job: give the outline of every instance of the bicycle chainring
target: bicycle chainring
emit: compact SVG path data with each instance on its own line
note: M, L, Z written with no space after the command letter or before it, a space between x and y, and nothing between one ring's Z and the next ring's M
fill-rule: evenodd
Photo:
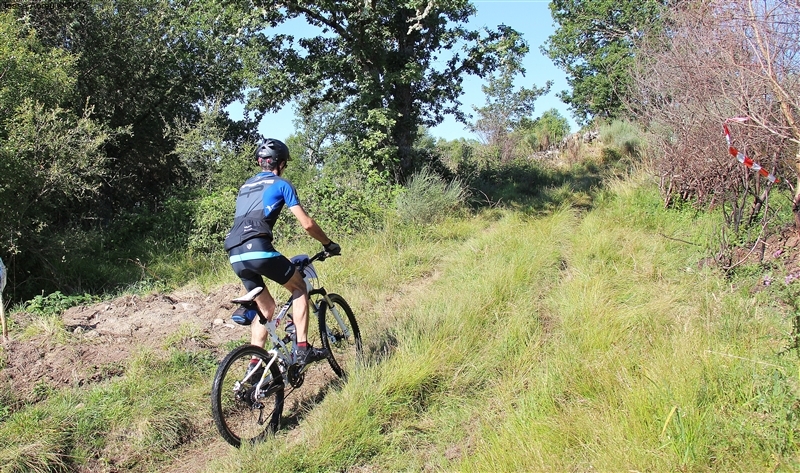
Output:
M288 380L290 384L293 388L297 388L301 387L304 381L304 372L300 370L299 366L297 364L293 364L289 366L287 373Z

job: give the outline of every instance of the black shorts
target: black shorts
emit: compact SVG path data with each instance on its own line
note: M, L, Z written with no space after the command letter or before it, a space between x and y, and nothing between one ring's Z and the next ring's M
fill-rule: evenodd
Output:
M230 262L233 270L242 281L248 292L257 287L266 287L262 276L282 285L289 281L295 272L295 267L292 262L273 248L270 241L264 238L253 238L229 250Z

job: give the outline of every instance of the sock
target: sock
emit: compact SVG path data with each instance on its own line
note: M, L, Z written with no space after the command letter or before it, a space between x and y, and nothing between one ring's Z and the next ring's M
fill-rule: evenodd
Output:
M309 345L307 341L303 341L305 342L299 342L297 343L297 347L304 350L308 348L309 346Z

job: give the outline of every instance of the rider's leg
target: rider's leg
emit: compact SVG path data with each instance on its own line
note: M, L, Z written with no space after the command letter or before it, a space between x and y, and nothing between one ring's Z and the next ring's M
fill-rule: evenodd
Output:
M272 319L276 308L276 304L274 299L269 292L268 288L264 287L263 291L256 297L255 301L261 313L268 321ZM267 326L260 324L258 320L254 320L251 324L251 344L264 348L268 334Z
M297 355L297 364L302 367L310 363L324 359L328 354L326 350L317 347L313 347L308 343L309 307L309 298L305 282L296 270L292 277L284 286L288 290L293 294L293 319L296 327Z
M293 298L292 307L292 316L296 329L296 341L299 343L307 341L308 325L308 313L309 299L305 282L299 272L295 270L294 274L283 286L291 293Z

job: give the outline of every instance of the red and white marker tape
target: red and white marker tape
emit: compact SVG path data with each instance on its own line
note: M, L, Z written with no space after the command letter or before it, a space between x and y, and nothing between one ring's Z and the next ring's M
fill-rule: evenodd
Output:
M739 152L736 148L731 145L730 131L727 124L729 122L738 122L740 123L748 120L748 117L734 117L728 119L723 123L723 127L728 147L729 153L741 163L759 173L773 183L780 182L778 178L764 169L757 163L743 153Z

